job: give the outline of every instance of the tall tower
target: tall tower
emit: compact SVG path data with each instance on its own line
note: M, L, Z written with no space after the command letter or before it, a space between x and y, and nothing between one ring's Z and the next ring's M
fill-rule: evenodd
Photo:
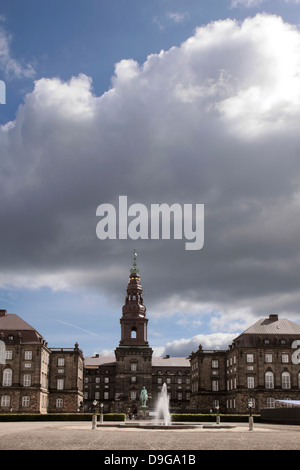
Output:
M143 302L143 293L140 281L139 269L137 267L137 255L134 251L133 265L130 270L129 279L126 291L125 303L122 309L122 316L120 320L121 328L121 338L118 346L115 350L116 362L116 384L115 405L116 411L131 412L135 413L138 410L140 393L144 385L147 390L150 404L152 391L152 351L147 340L147 326L148 320L146 316L146 308Z
M122 346L149 346L147 339L147 326L148 320L146 317L146 308L143 303L142 291L142 287L140 283L139 269L137 267L137 255L134 251L133 266L131 269L126 293L125 303L122 309L122 318L120 319L121 327L121 339L119 345Z

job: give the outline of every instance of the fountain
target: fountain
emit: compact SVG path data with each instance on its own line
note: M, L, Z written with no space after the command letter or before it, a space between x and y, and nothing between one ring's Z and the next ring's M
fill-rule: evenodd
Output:
M140 410L142 421L140 422L126 422L118 424L112 423L109 425L121 428L129 428L152 429L168 430L173 429L190 429L199 428L198 424L171 423L171 417L169 407L169 399L167 391L167 385L164 383L156 405L155 414L157 421L159 421L161 415L163 419L162 422L153 423L151 422L145 422L146 415L148 414L148 409L147 404L148 396L147 391L144 386L140 395L141 405ZM98 425L96 426L108 426L107 422L106 424Z
M156 416L158 420L161 415L162 415L163 419L163 424L167 426L171 425L171 418L169 410L169 398L168 396L166 383L164 383L157 403L156 410Z

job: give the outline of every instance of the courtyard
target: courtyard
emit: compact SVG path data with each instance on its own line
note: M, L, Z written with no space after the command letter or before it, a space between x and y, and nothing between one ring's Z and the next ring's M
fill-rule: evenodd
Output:
M300 450L300 426L264 424L254 424L254 429L250 431L247 423L237 423L235 427L207 428L199 427L191 429L174 429L170 430L127 428L121 429L116 426L97 427L92 429L92 422L14 422L10 423L0 422L0 450L70 450L77 451L94 450L103 451L103 458L112 456L110 451L126 451L126 456L130 450L134 456L134 451L147 451L146 453L158 451L187 451L191 454L195 451L224 450Z

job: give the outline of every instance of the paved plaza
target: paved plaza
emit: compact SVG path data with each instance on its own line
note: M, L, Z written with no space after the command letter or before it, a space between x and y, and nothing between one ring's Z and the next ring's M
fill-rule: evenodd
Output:
M0 450L82 450L129 451L144 450L152 452L162 450L188 451L215 450L300 450L300 426L286 426L282 425L254 424L254 431L249 431L248 424L237 424L233 427L216 429L213 427L209 429L201 427L190 429L178 429L170 430L127 428L121 429L114 426L98 427L92 430L92 423L88 422L16 422L8 423L0 422Z

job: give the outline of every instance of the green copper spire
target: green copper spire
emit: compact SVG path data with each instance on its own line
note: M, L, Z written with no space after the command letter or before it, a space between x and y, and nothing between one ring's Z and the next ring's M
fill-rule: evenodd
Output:
M133 259L133 266L130 270L131 273L135 273L137 274L139 273L139 269L137 267L137 254L135 249L133 253L134 254Z

